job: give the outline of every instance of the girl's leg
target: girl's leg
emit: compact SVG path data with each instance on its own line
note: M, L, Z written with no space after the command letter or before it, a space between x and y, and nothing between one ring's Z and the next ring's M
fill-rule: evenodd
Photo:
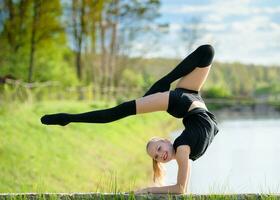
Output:
M114 121L125 117L131 115L135 115L136 113L136 101L134 100L130 100L132 101L127 101L120 104L114 107L106 109L93 111L82 113L77 114L61 113L52 114L48 115L44 115L41 119L41 123L48 125L59 125L64 126L70 123L71 122L75 122L96 123L106 123Z
M214 48L210 45L206 44L208 45L203 45L198 47L195 51L190 54L182 61L170 72L165 76L152 85L152 87L146 92L144 96L145 96L158 92L163 92L169 90L170 86L171 83L176 80L192 72L196 67L203 68L209 66L212 62L214 55Z
M159 111L166 111L168 106L169 91L166 92L153 94L145 97L141 97L135 100L127 101L120 104L114 107L107 109L99 110L88 112L78 114L60 113L55 114L45 115L41 118L41 123L48 125L59 125L64 126L72 122L98 123L106 123L118 120L125 117L138 114Z
M167 91L165 92L160 92L136 99L137 113L138 114L151 112L160 111L167 111L169 99L169 92L171 91Z
M176 83L176 88L184 88L197 91L200 91L204 84L208 76L211 66L210 64L210 66L202 68L196 68L189 74L180 78L177 84Z
M176 88L183 88L196 91L200 91L200 90L203 86L203 85L207 78L211 67L211 65L207 66L209 67L200 68L196 68L189 74L180 78L179 82L176 84ZM198 101L193 101L189 108L188 112L190 111L196 107L202 107L208 110L204 102Z

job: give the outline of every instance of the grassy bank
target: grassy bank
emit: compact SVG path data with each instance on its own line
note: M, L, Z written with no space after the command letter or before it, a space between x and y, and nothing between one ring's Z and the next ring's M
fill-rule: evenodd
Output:
M58 126L45 126L40 123L40 117L46 113L64 112L77 113L97 109L101 109L116 105L115 103L107 104L95 104L83 102L60 101L44 102L29 104L19 104L13 103L2 105L0 108L0 184L0 192L90 192L100 192L127 191L150 183L152 175L152 162L145 152L145 146L148 139L153 136L168 136L169 132L177 128L180 121L173 118L164 112L157 112L133 116L128 117L111 123L103 124L72 123L64 127Z

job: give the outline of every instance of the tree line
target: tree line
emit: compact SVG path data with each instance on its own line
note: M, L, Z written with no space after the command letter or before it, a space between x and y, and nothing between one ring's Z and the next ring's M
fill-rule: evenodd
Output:
M216 97L244 97L279 96L276 98L280 98L280 66L271 66L251 64L244 64L237 62L227 63L216 61L214 60L208 77L201 91L205 97L215 98ZM126 82L136 86L136 85L142 83L143 87L141 88L147 88L154 82L173 69L176 65L180 63L181 59L156 58L148 59L139 58L140 61L133 67L136 74L141 68L143 70L141 79L140 77L134 79L138 81L132 81L132 76L130 76L130 81ZM175 83L171 86L174 87Z
M66 1L54 0L50 1L42 0L0 0L0 39L1 49L0 56L1 74L11 74L28 82L37 81L44 81L52 79L58 79L67 84L71 83L76 84L80 82L85 83L93 82L94 84L104 86L116 85L118 82L118 78L126 66L127 54L130 50L132 44L139 34L149 31L151 22L159 15L158 10L160 3L158 0L135 1L125 0L78 0Z
M0 76L9 76L30 83L37 81L59 81L64 85L92 84L96 87L101 88L119 87L123 85L127 85L145 90L158 78L166 73L179 63L179 59L168 59L160 58L156 59L130 58L129 54L137 40L141 42L141 34L151 34L157 37L167 25L154 22L159 16L160 0L71 0L67 1L57 0L48 1L44 0L0 0ZM279 86L280 68L276 67L248 65L237 63L223 63L215 62L204 89L211 96L233 96L238 95L251 96L257 94L272 93L276 94L280 91ZM182 39L194 38L187 42L186 48L190 49L198 35L196 28L192 30L182 30ZM198 24L197 20L193 19L191 23ZM188 33L192 37L185 37ZM153 42L151 38L151 48Z

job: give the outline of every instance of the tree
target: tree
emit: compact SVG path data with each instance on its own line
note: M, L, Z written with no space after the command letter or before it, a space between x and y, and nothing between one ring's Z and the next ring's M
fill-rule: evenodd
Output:
M24 48L28 43L26 39L29 29L28 10L31 4L31 0L20 0L16 2L9 0L4 0L0 2L0 25L3 25L0 28L0 45L2 51L0 55L0 62L2 66L6 66L6 72L11 73L18 77L20 72L22 68L18 64L19 60L24 64L26 52Z
M159 0L136 1L137 0L130 1L126 0L122 1L116 0L112 0L107 2L104 6L104 11L100 20L99 26L101 35L100 39L102 59L101 64L103 74L103 78L101 84L102 88L106 87L107 88L118 85L119 81L119 77L127 66L125 65L125 61L127 56L130 52L130 46L133 42L138 36L152 30L150 28L152 20L159 16L158 12L158 8L160 4ZM107 31L111 35L107 38L105 36ZM109 40L106 45L108 38L110 38Z
M16 1L8 0L4 1L0 2L0 6L3 7L0 14L1 15L2 29L0 29L0 37L1 47L0 58L1 65L3 66L0 70L0 72L11 74L15 77L22 78L26 81L31 82L36 79L41 80L52 79L58 75L59 71L54 69L57 67L63 68L60 73L67 71L65 63L63 63L63 55L66 45L64 37L64 29L61 23L60 19L62 11L60 0L47 1L41 0L20 0ZM64 75L60 80L66 80Z
M32 82L32 77L34 65L35 54L37 50L37 46L42 42L48 40L53 39L57 36L55 35L62 33L64 29L63 28L60 23L61 9L61 5L59 0L48 1L40 0L33 0L31 30L30 44L29 69L28 78L28 82Z
M82 81L84 77L84 72L83 68L82 57L84 50L89 46L92 52L96 53L97 23L100 17L100 12L102 12L103 6L106 1L100 0L74 0L70 1L65 1L64 6L66 12L65 16L64 23L69 34L70 42L74 45L72 45L75 55L75 63L77 76L80 81Z

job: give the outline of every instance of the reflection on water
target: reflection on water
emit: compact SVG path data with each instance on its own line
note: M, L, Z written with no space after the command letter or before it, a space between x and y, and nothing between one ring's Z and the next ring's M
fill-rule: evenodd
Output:
M280 193L280 119L243 119L241 120L227 120L219 123L220 132L216 136L204 155L195 161L191 161L191 173L187 193L197 193L201 194L216 193ZM174 159L170 162L165 164L166 170L166 185L175 184L177 179L177 164ZM181 132L181 130L172 133L171 137L173 141Z

